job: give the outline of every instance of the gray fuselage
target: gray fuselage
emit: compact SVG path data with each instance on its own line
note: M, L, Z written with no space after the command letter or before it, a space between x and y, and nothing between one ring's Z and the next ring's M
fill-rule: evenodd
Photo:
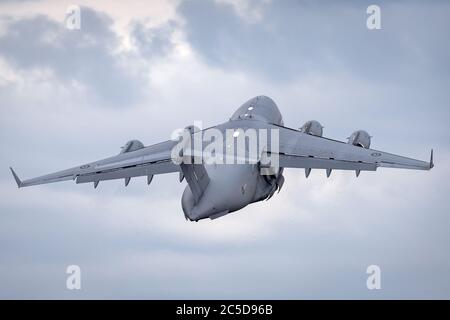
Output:
M278 186L282 173L282 169L272 175L260 175L259 163L234 164L218 164L204 165L210 180L210 181L200 200L196 204L189 184L186 186L182 198L182 207L186 218L195 221L206 218L216 218L240 209L251 203L265 199L273 195ZM249 128L256 129L266 128L268 124L283 125L281 114L273 101L269 97L260 96L250 100L244 104L236 111L228 122L213 128L221 130L223 132L227 129L241 129L245 130ZM203 134L207 133L208 129L204 129Z

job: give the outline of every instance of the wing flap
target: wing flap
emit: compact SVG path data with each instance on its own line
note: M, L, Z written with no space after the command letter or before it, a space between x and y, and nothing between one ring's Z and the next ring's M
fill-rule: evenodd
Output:
M143 176L152 176L156 174L161 174L175 172L179 172L179 166L174 164L170 161L163 161L165 162L154 163L128 168L111 169L108 171L91 173L80 175L76 178L76 184L100 181L134 177Z
M375 164L371 163L356 162L341 160L329 159L325 159L314 157L308 157L292 155L281 154L279 158L279 163L280 167L295 168L322 169L352 170L356 170L375 171L377 166Z

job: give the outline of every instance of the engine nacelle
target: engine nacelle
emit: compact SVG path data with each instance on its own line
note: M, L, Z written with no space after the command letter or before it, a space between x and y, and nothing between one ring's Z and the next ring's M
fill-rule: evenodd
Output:
M120 153L121 154L138 150L144 148L144 147L143 143L138 140L130 140L122 147L120 148L122 149Z
M348 139L348 143L357 146L365 148L369 148L370 146L371 141L371 137L366 131L362 130L358 130L354 132L353 132L351 136Z
M323 128L321 124L318 121L314 120L309 120L311 121L307 121L300 129L302 132L308 134L321 137L323 133Z

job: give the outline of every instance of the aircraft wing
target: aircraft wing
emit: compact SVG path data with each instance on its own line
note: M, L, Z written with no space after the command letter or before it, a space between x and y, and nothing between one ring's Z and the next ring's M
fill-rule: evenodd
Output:
M283 167L312 169L327 169L328 176L333 169L342 170L355 170L358 176L361 170L374 171L379 167L399 168L421 170L429 170L434 166L433 161L433 151L431 151L431 156L429 162L414 159L385 152L356 146L343 142L317 136L307 134L297 130L285 127L273 125L273 129L279 129L279 166Z
M18 176L12 168L10 168L13 175L19 188L68 180L74 180L78 183L84 183L93 182L96 188L100 180L125 179L126 186L132 177L143 176L148 176L148 183L150 183L153 175L180 171L180 166L173 163L171 157L171 149L176 142L170 140L161 143L146 147L142 147L134 151L124 152L118 155L101 160L85 164L68 169L45 175L27 180L21 181Z

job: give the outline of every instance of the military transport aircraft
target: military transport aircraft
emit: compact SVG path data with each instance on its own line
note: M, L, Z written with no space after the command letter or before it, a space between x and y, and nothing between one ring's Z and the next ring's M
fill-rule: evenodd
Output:
M65 170L31 179L22 181L11 167L10 169L19 188L29 186L69 180L73 180L77 183L93 183L95 189L101 180L124 179L126 187L132 177L146 176L149 185L154 175L179 171L180 183L185 178L187 183L181 202L186 219L196 221L206 218L214 219L242 208L251 203L271 198L277 190L281 190L284 182L283 168L303 168L307 178L312 169L324 169L328 178L333 170L353 170L358 177L361 171L375 171L378 167L382 167L429 170L433 167L433 150L428 162L413 159L381 151L370 149L371 136L364 130L355 131L348 139L348 143L322 137L322 125L316 121L307 121L300 130L284 127L281 113L273 100L265 96L258 96L251 99L238 108L228 121L220 125L201 130L192 126L187 127L188 133L194 140L203 137L213 130L223 133L232 130L234 139L244 130L274 131L277 135L268 139L277 143L264 144L264 149L257 151L255 160L242 163L209 163L200 157L191 147L174 150L180 145L180 139L174 139L145 147L139 140L132 140L125 144L118 155ZM259 136L258 145L263 145ZM276 158L276 167L271 161ZM273 169L263 173L262 169ZM226 140L225 149L230 147Z

